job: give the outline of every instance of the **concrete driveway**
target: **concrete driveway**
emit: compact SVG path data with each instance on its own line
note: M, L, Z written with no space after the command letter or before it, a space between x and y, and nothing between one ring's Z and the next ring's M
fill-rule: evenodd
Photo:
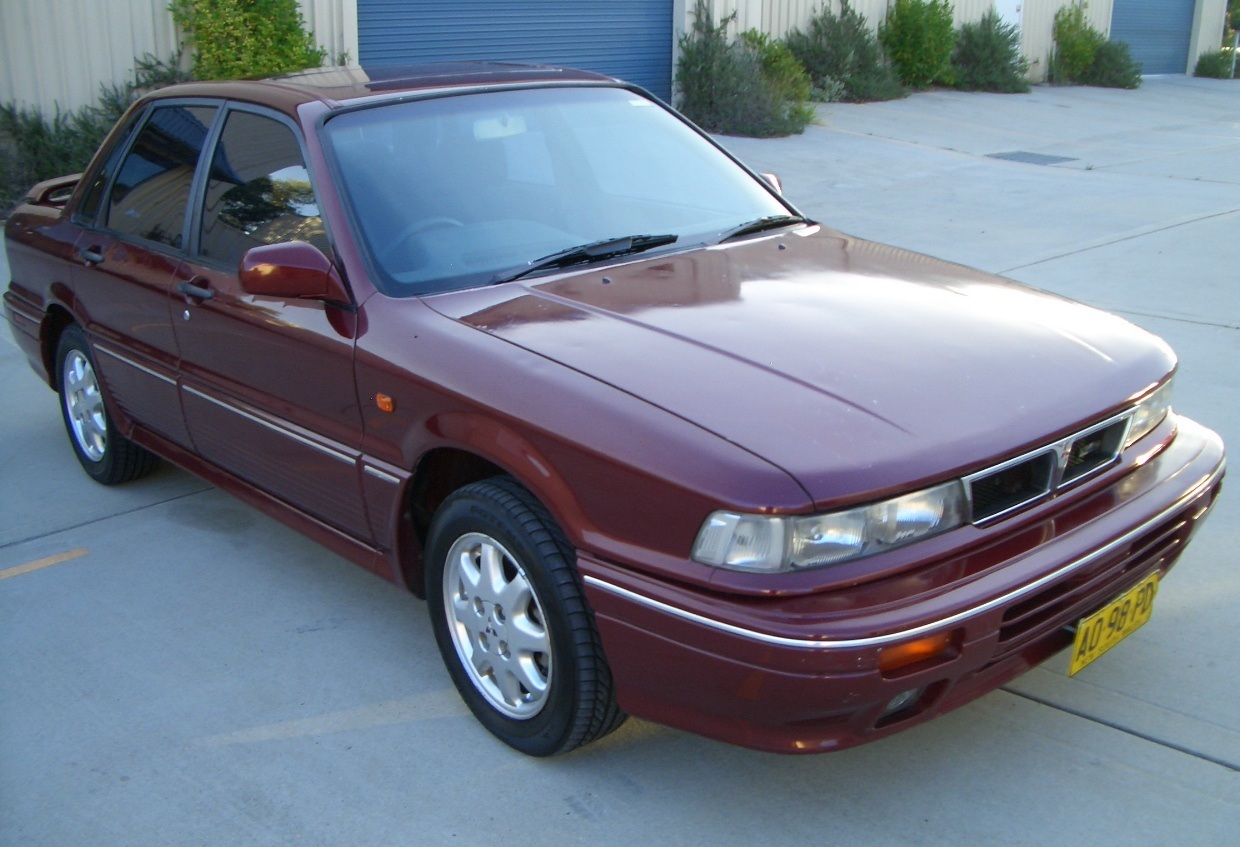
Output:
M747 752L636 720L594 747L549 762L523 758L494 740L466 713L438 659L423 604L171 467L121 489L102 489L82 475L66 443L54 397L30 372L5 332L0 350L0 845L564 844L614 845L1216 845L1233 843L1240 825L1240 497L1227 493L1175 572L1163 584L1151 623L1077 677L1067 680L1065 656L961 710L874 745L824 756L794 759ZM1240 442L1240 82L1161 78L1135 92L1041 88L1026 96L930 93L888 104L822 107L822 126L784 140L724 139L745 162L782 175L787 193L805 211L839 229L995 271L1123 314L1168 339L1182 356L1175 407Z

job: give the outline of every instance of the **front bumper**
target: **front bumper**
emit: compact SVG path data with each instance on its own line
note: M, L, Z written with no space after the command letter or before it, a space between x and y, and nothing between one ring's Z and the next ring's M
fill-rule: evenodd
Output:
M794 597L736 597L655 580L580 553L579 564L623 708L631 714L743 746L779 752L815 752L848 747L890 734L963 704L1009 681L1072 643L1071 626L1152 573L1169 571L1218 496L1225 465L1222 441L1212 432L1182 417L1172 443L1147 461L1130 462L1097 484L969 536L946 556L940 551L896 575L850 587ZM937 657L884 673L879 667L879 652L926 635L948 634L951 647ZM888 714L893 697L917 690L911 702Z

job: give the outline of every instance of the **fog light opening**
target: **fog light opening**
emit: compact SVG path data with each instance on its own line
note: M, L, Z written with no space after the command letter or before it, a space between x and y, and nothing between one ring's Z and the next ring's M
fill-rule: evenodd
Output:
M915 688L900 693L888 703L880 717L880 721L887 719L911 708L919 701L924 693L925 688Z
M879 669L884 675L943 656L948 653L952 646L952 637L950 633L941 633L901 644L881 648L878 655Z

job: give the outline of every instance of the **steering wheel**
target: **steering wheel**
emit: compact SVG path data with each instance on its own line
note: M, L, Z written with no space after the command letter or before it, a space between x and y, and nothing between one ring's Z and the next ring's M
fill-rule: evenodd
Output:
M420 233L435 229L450 227L462 227L466 225L457 219L445 216L437 216L415 220L407 226L390 241L383 249L378 252L377 257L380 261L386 260L391 253L411 237Z

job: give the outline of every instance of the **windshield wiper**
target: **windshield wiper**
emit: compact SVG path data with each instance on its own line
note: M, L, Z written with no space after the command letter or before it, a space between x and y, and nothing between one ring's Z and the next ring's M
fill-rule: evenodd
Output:
M525 265L495 274L490 284L509 282L540 271L580 264L587 264L619 256L638 253L676 242L679 237L674 234L659 234L655 235L635 235L605 239L564 249L534 260Z
M771 229L807 222L808 219L798 215L778 214L758 218L724 231L719 239L719 243L725 242L731 239Z

